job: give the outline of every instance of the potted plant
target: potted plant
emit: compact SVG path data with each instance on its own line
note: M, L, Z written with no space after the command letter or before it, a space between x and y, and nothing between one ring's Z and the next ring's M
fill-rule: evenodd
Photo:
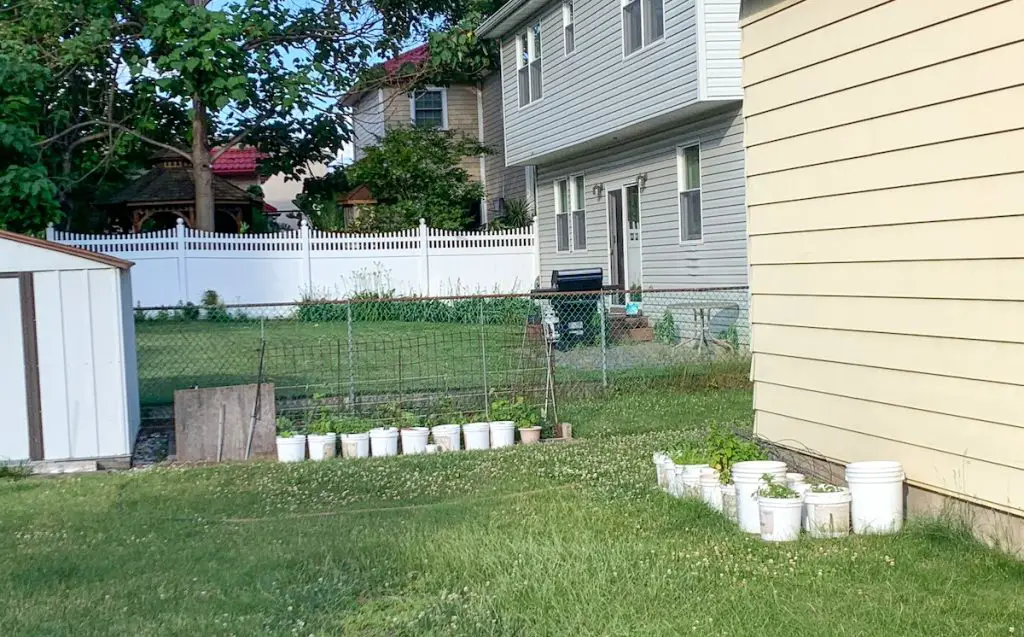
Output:
M282 416L277 418L276 423L277 434L276 441L277 454L279 462L298 462L305 459L306 443L306 435L298 434L295 430L294 421L290 418Z
M495 401L492 405L491 415L493 420L511 420L518 429L522 444L534 444L540 441L542 429L540 425L540 415L536 408L527 403L522 396L516 398L514 402L502 401ZM499 415L495 416L496 410Z
M672 455L672 459L676 468L677 484L677 492L682 497L701 498L700 478L702 470L710 468L708 450L703 447L690 445L676 451Z
M813 484L808 487L804 494L804 513L803 528L813 538L836 538L848 535L850 528L850 509L852 497L849 489L829 484Z
M337 449L337 418L324 410L307 425L307 439L310 459L317 461L336 457Z
M518 413L520 397L516 403L501 399L493 401L490 405L489 414L490 448L498 448L514 445L515 433L515 419Z
M766 473L762 477L762 486L756 491L760 514L760 534L762 539L768 541L793 541L799 538L801 527L801 519L803 504L803 496L779 481L775 475Z
M346 458L364 458L370 456L370 437L368 432L373 426L371 422L355 416L347 416L336 420L335 425L335 431L340 436L342 456Z
M428 427L420 426L419 419L413 412L402 411L399 415L402 426L400 432L402 444L402 453L405 455L418 455L426 452L430 430Z

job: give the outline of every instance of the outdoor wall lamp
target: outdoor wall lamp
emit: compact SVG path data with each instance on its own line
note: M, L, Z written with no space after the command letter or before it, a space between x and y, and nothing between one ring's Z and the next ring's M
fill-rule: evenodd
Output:
M592 188L592 192L596 198L601 199L602 195L604 189L603 184L595 184Z
M647 181L648 181L648 176L646 172L638 174L636 180L640 191L645 190Z

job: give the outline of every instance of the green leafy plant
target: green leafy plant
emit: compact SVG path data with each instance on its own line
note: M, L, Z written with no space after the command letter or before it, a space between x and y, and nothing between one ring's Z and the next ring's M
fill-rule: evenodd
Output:
M348 434L363 433L367 432L375 426L374 422L366 419L351 415L347 415L336 418L332 421L333 431L338 434Z
M843 488L835 485L827 484L824 483L820 484L813 484L809 486L809 491L816 493L839 493L843 491Z
M492 401L489 408L489 412L491 421L513 421L518 428L524 428L538 426L540 422L540 416L537 410L527 402L521 395L513 400L500 399Z
M308 433L319 435L337 432L338 424L339 419L330 413L325 409L313 419L308 422L306 428Z
M719 471L721 481L725 484L731 483L731 468L735 463L740 462L766 459L767 457L763 450L753 441L743 439L722 427L717 425L712 427L706 440L706 444L709 455L709 464L715 469Z
M800 494L784 484L775 481L775 476L768 474L763 474L762 480L765 484L757 490L756 495L762 497L774 499L791 499L800 497Z
M199 320L200 316L200 308L191 302L187 302L183 306L180 302L176 310L174 310L173 319L184 322L189 322Z
M231 320L231 317L226 310L218 294L215 290L205 290L201 299L201 303L206 319L211 321L224 322Z
M277 436L283 438L289 438L296 435L294 419L284 416L279 416L276 420L276 426Z
M675 320L671 311L666 309L663 314L661 319L656 322L654 329L655 340L661 343L671 345L677 344L680 340Z
M11 463L9 464L0 464L0 479L17 480L23 479L32 475L32 468L28 464L22 463Z
M504 208L500 216L490 222L489 228L493 230L499 230L526 227L530 225L533 221L533 212L528 201L521 198L513 198L504 200Z
M688 445L670 453L670 456L675 464L681 465L710 464L710 454L708 449L704 446Z
M739 348L739 333L736 325L731 325L720 332L718 336L719 339L728 343L732 347L733 351L737 351Z

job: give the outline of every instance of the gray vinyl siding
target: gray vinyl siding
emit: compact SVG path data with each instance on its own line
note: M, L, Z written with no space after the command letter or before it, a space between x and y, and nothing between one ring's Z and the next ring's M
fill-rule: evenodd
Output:
M490 201L499 198L511 199L526 198L525 168L521 166L506 166L505 162L502 106L501 73L493 73L483 81L483 118L484 144L494 152L485 157L485 180L486 200ZM488 207L489 222L493 217L493 211Z
M734 105L717 114L615 147L538 167L537 185L540 244L540 274L542 283L550 282L551 270L561 268L602 267L608 284L609 260L607 217L607 192L635 182L638 174L647 173L647 185L640 193L642 283L645 288L709 287L746 285L747 279L743 128L740 106ZM683 245L680 239L676 150L678 145L691 143L699 139L701 145L703 232L703 242ZM554 180L578 173L584 173L588 250L581 252L556 252L555 236ZM593 192L596 183L605 186L600 199Z
M368 146L375 145L384 134L384 123L382 115L382 107L378 91L367 91L352 109L353 127L353 143L354 159L361 159L364 154L363 149Z
M703 3L702 9L703 19L703 46L705 53L704 67L706 99L742 98L742 63L740 57L740 49L741 35L739 25L740 0L697 0Z
M532 159L607 135L627 126L669 114L698 100L699 84L695 0L664 0L665 34L663 39L623 59L621 0L578 0L575 4L575 53L565 56L560 2L550 3L540 14L543 98L520 109L517 83L515 35L530 22L525 23L502 38L502 65L506 153L508 163L530 164Z

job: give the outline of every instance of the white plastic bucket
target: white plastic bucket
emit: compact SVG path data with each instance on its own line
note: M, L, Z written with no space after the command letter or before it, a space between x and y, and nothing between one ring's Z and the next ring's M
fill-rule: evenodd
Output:
M440 450L438 444L431 443L426 445L426 449L425 450L427 454L437 454Z
M804 513L803 528L812 538L836 538L848 535L850 526L850 506L852 498L849 489L843 488L839 492L818 492L808 489L804 494Z
M310 459L317 461L336 457L337 453L337 436L334 432L320 435L308 435L307 439Z
M673 497L680 498L684 496L684 484L683 480L684 466L673 464L671 467L669 477L668 493Z
M905 478L902 466L898 461L868 461L849 463L846 469L846 479L852 497L851 508L852 529L855 534L884 534L898 532L902 527L904 515L903 482Z
M674 480L674 472L675 466L673 461L668 457L666 456L661 458L657 466L658 478L658 483L661 488L667 492L669 491Z
M737 522L736 488L734 484L721 485L722 503L722 512L725 517L733 522Z
M682 476L682 497L701 498L701 491L700 482L701 472L705 469L709 469L711 465L705 464L693 464L689 465L681 465L683 469Z
M788 488L795 490L796 485L806 484L806 482L804 474L798 473L791 473L786 473L785 477Z
M494 421L489 423L490 431L490 445L492 449L510 446L513 446L515 442L515 423L512 421Z
M745 461L734 464L731 469L733 481L736 486L736 500L738 524L744 532L755 534L760 533L760 516L757 492L761 484L761 479L764 474L772 475L779 482L783 482L786 474L786 466L784 462L778 461Z
M723 502L721 486L718 472L713 469L704 469L700 475L700 484L701 496L704 502L715 511L722 511L723 507Z
M417 455L426 453L426 448L428 441L430 430L426 427L409 427L400 430L402 446L402 453L405 455Z
M439 425L432 428L431 431L434 441L438 446L440 451L452 451L461 449L461 429L459 425L453 424Z
M276 437L277 456L280 462L298 462L304 460L306 456L306 435L296 435L288 437Z
M399 430L392 428L374 428L369 431L370 444L372 456L377 457L390 456L394 456L398 454L398 446Z
M342 456L348 458L362 458L369 457L370 453L369 433L354 433L352 434L343 434L341 438Z
M758 497L760 533L762 540L780 542L797 540L800 534L803 503L803 497L789 498L776 498Z
M490 445L490 428L489 423L484 422L480 423L471 423L463 425L462 428L465 439L465 450L479 450L488 449Z

